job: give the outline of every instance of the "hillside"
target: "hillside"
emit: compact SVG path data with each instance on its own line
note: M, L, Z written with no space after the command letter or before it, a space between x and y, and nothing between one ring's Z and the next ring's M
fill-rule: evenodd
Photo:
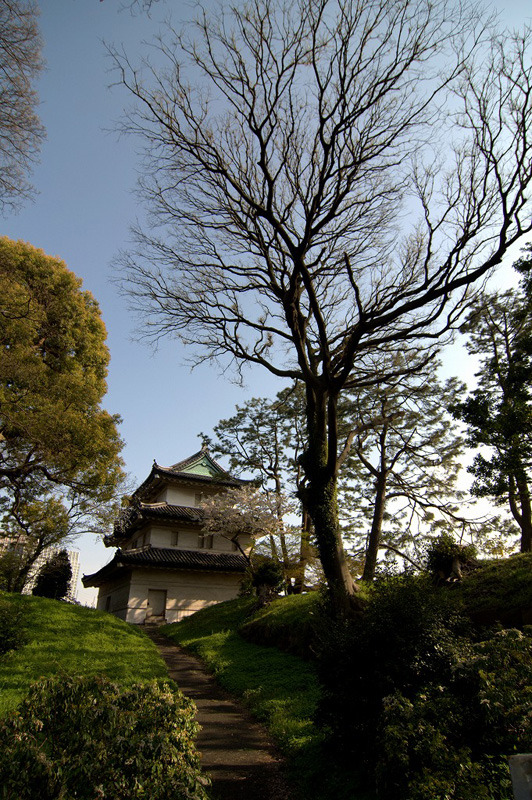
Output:
M154 644L137 629L106 613L58 601L29 596L8 594L0 592L0 610L6 613L22 611L26 642L23 647L0 657L0 717L16 706L26 693L30 684L40 678L59 674L70 675L104 675L124 684L168 676L166 668Z
M451 591L455 591L467 614L479 625L499 623L506 627L521 627L532 623L532 553L519 553L504 559L494 560L483 563L460 583L454 585Z
M366 591L366 612L361 619L339 626L325 616L318 594L280 598L259 611L251 598L241 598L206 609L162 630L166 635L198 654L226 688L241 698L268 727L292 766L294 779L300 785L302 797L345 800L373 798L376 785L378 798L414 797L418 800L481 798L492 800L508 800L512 796L507 761L509 752L529 752L532 742L530 674L532 670L532 629L526 627L532 619L532 554L483 563L460 583L436 587L427 576L397 576ZM500 629L523 626L524 632ZM396 749L400 749L400 761L394 761Z

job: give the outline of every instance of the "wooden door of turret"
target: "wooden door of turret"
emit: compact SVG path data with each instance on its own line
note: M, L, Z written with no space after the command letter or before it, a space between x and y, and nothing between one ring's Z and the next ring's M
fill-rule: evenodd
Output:
M167 590L156 590L148 589L148 603L146 617L164 617L166 609Z

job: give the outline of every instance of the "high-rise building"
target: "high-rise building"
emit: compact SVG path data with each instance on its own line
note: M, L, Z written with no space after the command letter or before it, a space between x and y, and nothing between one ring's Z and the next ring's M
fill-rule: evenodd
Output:
M64 547L57 546L46 548L35 561L29 574L22 592L24 594L31 594L36 581L37 576L42 566L54 555L65 549ZM77 590L80 567L79 562L79 552L74 550L66 550L70 561L72 572L72 576L66 598L72 601L77 599Z

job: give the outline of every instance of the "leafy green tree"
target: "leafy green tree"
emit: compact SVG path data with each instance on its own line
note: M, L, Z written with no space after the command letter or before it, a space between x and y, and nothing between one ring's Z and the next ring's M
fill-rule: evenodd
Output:
M468 470L474 475L473 494L480 497L488 497L501 504L508 504L511 513L521 532L520 547L522 552L532 551L532 507L530 493L532 473L532 400L530 386L532 374L532 296L526 277L520 289L484 295L476 302L462 329L468 335L467 350L479 358L478 385L466 398L450 406L456 417L466 423L469 445L480 450ZM530 258L518 261L520 270L528 274L532 265Z
M169 333L196 347L195 360L218 359L236 366L259 365L287 382L300 381L305 390L306 448L301 460L306 480L299 492L313 522L319 554L335 609L339 614L358 604L341 537L337 498L342 452L338 429L338 404L342 393L383 382L374 367L395 342L408 351L447 332L472 297L468 287L500 263L509 246L532 230L530 209L532 90L527 37L496 32L474 4L421 0L335 0L300 0L289 5L279 0L254 0L203 14L185 32L165 31L156 62L145 61L142 75L121 53L114 53L121 78L139 104L122 120L126 131L141 135L146 147L142 188L150 208L149 225L138 231L136 247L124 258L125 280L134 304L147 320L146 330L156 338Z
M59 260L25 243L0 238L0 506L2 538L5 543L4 554L12 566L19 562L21 572L13 579L19 590L27 572L44 547L57 543L62 536L91 528L91 519L105 517L124 477L120 455L122 443L117 430L120 417L111 415L99 405L106 391L106 378L109 355L105 342L106 334L97 303L89 293L81 289L81 281ZM23 553L22 561L13 558L13 552Z
M2 531L0 538L0 588L10 592L22 592L34 564L46 549L68 541L71 537L71 526L68 512L60 498L52 496L37 498L22 498L14 506L7 503L8 509L2 519Z
M51 599L60 600L65 598L69 590L72 577L72 570L70 560L66 550L62 550L53 555L41 568L38 572L32 594L36 596L46 597Z
M6 494L17 495L30 478L47 482L50 486L67 486L87 494L105 495L113 490L122 473L119 455L122 444L117 432L118 416L111 416L99 405L106 390L106 378L109 353L105 343L106 332L97 303L88 291L81 291L81 280L68 270L63 262L25 243L2 238L0 242L0 290L2 299L0 315L0 489Z

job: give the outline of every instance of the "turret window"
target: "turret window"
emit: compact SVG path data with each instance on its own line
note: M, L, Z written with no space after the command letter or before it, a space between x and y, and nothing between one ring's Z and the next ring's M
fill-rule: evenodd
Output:
M200 548L207 549L213 549L213 534L200 534L198 543Z

